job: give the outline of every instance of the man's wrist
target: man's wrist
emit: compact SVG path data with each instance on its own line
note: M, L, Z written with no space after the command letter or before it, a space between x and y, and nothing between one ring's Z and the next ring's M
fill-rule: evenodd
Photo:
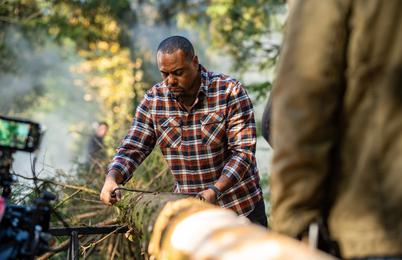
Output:
M115 179L113 180L118 184L119 184L123 183L124 179L121 173L112 170L108 172L106 177L109 178Z
M222 194L222 192L214 185L210 185L209 184L208 189L210 189L214 191L216 200L219 200L221 198Z

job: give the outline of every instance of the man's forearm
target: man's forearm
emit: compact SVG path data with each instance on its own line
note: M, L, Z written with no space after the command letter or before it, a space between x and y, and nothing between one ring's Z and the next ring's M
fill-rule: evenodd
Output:
M231 158L226 164L223 169L222 175L226 176L227 178L231 180L232 184L234 184L242 180L245 174L249 171L253 164L254 158L254 154L250 151L252 150L252 146L250 146L250 150L248 152L244 149L235 149Z
M222 175L214 185L223 193L224 192L234 185L234 184L233 180L232 180L225 175Z

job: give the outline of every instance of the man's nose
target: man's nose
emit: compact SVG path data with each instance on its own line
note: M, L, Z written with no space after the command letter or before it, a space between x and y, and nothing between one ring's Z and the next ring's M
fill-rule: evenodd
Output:
M175 85L177 83L177 79L172 75L170 75L167 77L167 81L168 85Z

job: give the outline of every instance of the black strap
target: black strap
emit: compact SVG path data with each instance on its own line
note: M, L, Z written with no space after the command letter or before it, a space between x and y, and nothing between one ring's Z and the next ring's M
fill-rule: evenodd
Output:
M222 192L214 185L209 185L208 188L213 190L215 193L216 200L219 200L222 195Z

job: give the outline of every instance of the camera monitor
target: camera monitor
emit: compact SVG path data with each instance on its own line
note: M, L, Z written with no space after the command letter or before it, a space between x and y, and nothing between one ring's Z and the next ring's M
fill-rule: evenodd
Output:
M39 124L30 121L18 119L2 116L0 114L0 149L4 149L17 150L31 152L35 151L38 147L40 142L41 132L41 128Z

